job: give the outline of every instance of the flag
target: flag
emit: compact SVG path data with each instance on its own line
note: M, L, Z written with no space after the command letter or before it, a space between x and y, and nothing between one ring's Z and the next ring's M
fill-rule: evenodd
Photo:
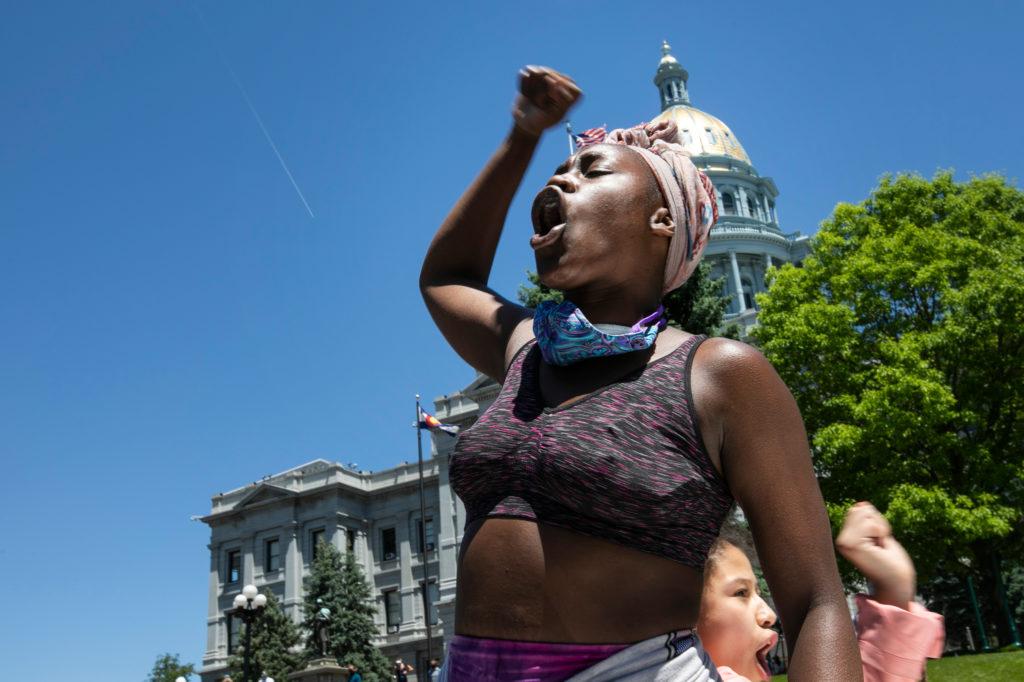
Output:
M420 409L419 429L440 430L451 436L456 436L460 428L456 425L445 424L441 422L433 416Z
M593 144L597 144L602 142L606 135L606 127L601 127L588 129L574 137L577 150Z

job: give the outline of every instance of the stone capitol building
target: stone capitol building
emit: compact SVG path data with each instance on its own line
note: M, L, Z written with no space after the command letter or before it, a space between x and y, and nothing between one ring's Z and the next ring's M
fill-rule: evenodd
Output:
M202 518L211 531L206 645L201 672L202 682L218 682L226 675L230 654L239 643L240 623L229 615L234 597L246 583L273 592L294 622L302 620L303 582L309 572L313 549L321 538L342 551L354 552L375 594L379 632L375 642L390 661L399 658L414 665L418 676L426 670L426 622L431 623L435 657L440 657L453 632L457 556L466 512L449 485L447 461L456 440L444 433L434 433L430 458L425 461L426 519L420 517L417 464L404 464L377 472L359 471L335 462L315 460L238 489L213 496L211 512ZM800 262L808 251L808 238L783 234L776 211L777 187L770 177L760 175L735 134L721 120L690 105L687 73L664 42L655 80L662 110L655 120L674 120L695 164L710 176L716 188L720 219L714 228L704 256L713 264L712 277L725 277L725 292L733 297L727 317L747 331L756 321L755 294L764 290L765 268L785 262ZM495 400L500 386L491 379L480 374L464 389L435 400L435 414L440 420L467 428ZM423 614L422 589L428 590L429 613ZM420 561L420 541L426 544L426 565Z

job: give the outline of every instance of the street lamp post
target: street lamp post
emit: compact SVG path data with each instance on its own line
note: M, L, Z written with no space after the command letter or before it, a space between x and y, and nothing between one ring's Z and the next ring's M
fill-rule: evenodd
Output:
M265 606L267 601L266 595L260 593L254 585L248 583L234 599L234 615L240 618L245 624L245 637L243 663L243 682L253 682L250 672L251 644L251 625Z

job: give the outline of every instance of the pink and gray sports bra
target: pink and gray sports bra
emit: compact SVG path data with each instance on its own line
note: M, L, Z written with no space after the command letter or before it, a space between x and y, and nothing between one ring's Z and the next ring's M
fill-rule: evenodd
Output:
M620 380L564 407L545 408L538 385L541 355L534 341L527 343L513 359L498 398L473 426L462 433L450 461L450 481L467 509L467 525L486 517L524 518L605 539L677 561L700 570L733 501L725 483L712 464L699 431L689 384L693 353L706 336L696 336L685 340L677 349Z

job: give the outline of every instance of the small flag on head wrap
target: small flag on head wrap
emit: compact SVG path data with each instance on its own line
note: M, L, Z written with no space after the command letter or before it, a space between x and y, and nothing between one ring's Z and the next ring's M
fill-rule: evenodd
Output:
M440 430L453 437L457 435L460 428L456 425L445 424L441 422L433 416L420 409L419 429Z
M574 138L577 149L581 149L589 145L601 143L604 139L606 135L606 128L603 126L596 128L592 128L584 131Z

